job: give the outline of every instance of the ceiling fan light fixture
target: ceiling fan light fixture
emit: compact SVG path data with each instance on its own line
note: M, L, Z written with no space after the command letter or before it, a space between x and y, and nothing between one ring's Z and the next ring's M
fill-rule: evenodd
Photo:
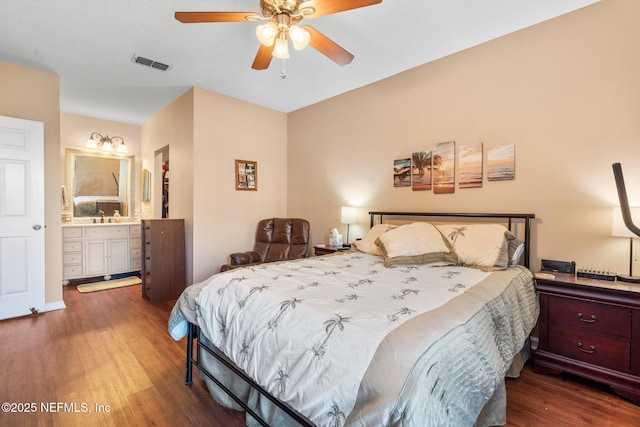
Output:
M285 33L281 33L279 37L276 39L274 48L271 56L282 59L289 59L288 41Z
M259 12L175 12L174 18L183 23L250 22L260 21L262 25L256 25L255 29L256 35L260 42L260 46L251 66L253 70L263 70L268 69L273 57L285 59L289 57L288 42L290 38L295 50L302 50L309 44L316 50L340 66L348 65L355 57L332 40L311 26L305 25L298 27L298 23L307 18L316 18L357 9L382 3L384 0L259 0Z
M256 34L258 39L260 43L266 46L272 46L278 32L278 26L272 21L270 21L265 24L257 26L256 30Z
M292 25L289 29L289 35L291 39L294 49L299 50L297 51L304 49L309 43L311 36L309 32L303 29L296 25Z

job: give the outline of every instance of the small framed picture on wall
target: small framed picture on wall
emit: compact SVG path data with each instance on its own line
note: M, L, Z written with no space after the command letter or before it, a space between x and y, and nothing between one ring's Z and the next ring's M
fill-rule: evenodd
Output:
M257 191L257 161L235 160L236 188L236 190L240 190Z

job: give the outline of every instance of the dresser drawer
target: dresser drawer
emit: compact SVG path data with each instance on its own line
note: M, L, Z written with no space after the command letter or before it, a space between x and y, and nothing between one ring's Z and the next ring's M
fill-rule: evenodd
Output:
M605 304L601 304L568 298L549 296L549 321L557 326L569 328L585 328L590 331L596 331L628 338L631 336L631 310L623 307L617 307Z
M130 262L130 266L132 271L135 270L141 270L142 266L142 260L140 259L131 259Z
M79 253L72 253L64 254L63 257L63 262L65 265L70 264L81 264L83 259L83 257L82 253L78 252Z
M130 248L133 249L138 249L142 247L141 239L139 238L134 238L130 239Z
M63 238L81 238L82 236L82 228L80 227L63 227L62 230L62 234Z
M141 225L131 225L133 226L129 226L129 234L132 236L140 236L141 234Z
M129 231L127 226L115 226L97 226L87 227L85 231L86 235L85 237L92 238L107 238L128 237Z
M612 338L598 335L593 335L587 332L553 326L549 325L549 349L554 352L575 359L616 370L630 371L630 343Z
M63 252L67 253L68 252L77 252L82 251L82 241L70 241L68 242L64 242L63 245Z
M65 278L69 278L73 277L82 276L83 274L83 270L82 265L69 265L63 267L63 274Z
M142 251L139 247L138 249L131 249L130 254L130 258L133 259L140 259L142 256Z

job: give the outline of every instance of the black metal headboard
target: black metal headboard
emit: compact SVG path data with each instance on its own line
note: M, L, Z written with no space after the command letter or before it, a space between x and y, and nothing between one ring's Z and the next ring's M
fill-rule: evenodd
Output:
M379 222L383 223L383 217L413 217L450 218L485 219L500 219L507 220L508 224L508 229L512 231L512 225L514 220L519 220L523 222L525 227L524 234L524 245L525 249L524 256L524 262L525 267L529 268L530 258L531 222L535 218L535 214L512 214L490 213L447 213L437 212L433 213L417 212L404 212L382 211L370 211L370 227L374 226L376 216L379 216Z

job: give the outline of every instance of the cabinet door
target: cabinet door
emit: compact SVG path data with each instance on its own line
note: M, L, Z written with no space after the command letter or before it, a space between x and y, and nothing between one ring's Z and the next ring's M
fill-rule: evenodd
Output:
M85 252L84 275L88 277L103 275L107 274L107 240L87 240L85 243Z
M108 270L109 274L129 271L129 244L128 239L111 239L107 241L108 247Z

